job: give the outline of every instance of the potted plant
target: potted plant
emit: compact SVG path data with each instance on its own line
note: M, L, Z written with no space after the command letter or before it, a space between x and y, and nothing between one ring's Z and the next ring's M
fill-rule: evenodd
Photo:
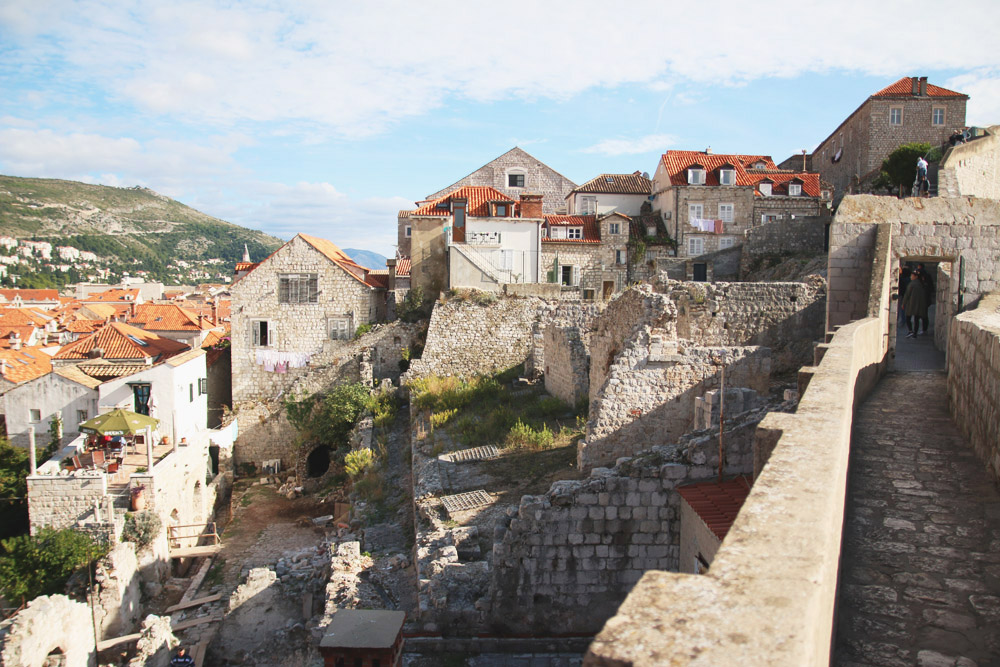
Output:
M133 511L141 511L145 509L146 505L145 491L146 489L145 485L140 484L131 488L130 492L131 500L131 507Z

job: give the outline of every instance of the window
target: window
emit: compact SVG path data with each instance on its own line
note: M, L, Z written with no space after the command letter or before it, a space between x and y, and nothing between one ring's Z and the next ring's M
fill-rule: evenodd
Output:
M590 196L580 197L579 204L579 214L588 215L594 214L596 210L596 197Z
M752 167L753 169L760 170L766 169L767 166L765 162L759 160L753 163Z
M318 274L279 274L279 303L289 304L308 303L318 303Z
M583 239L583 227L568 227L567 230L567 238L572 239Z
M719 170L719 180L721 185L735 185L735 170L728 168L724 168Z
M410 238L412 235L412 230L411 226L407 225L406 227L405 225L405 237Z
M688 237L688 254L694 256L704 254L704 239L701 237Z
M932 125L937 126L943 126L945 123L945 109L940 107L932 108Z
M77 410L77 423L79 424L84 422L88 420L89 416L87 410Z
M734 204L730 203L720 203L718 206L718 215L720 220L725 223L732 223L734 219Z
M41 422L41 413L40 409L29 409L30 417L30 422Z
M688 169L688 184L695 185L705 184L705 170L700 167L693 167Z
M273 333L268 320L253 320L250 322L251 330L251 345L254 347L269 347L272 343Z
M130 385L133 392L134 412L145 415L149 415L150 408L149 405L151 393L151 385L147 383L139 383Z
M496 204L496 217L507 217L507 206L503 204Z
M761 195L766 196L772 196L772 182L761 182L759 185L759 191Z
M615 250L615 262L620 265L625 264L627 260L627 254L625 250Z
M561 284L565 286L574 286L579 284L579 274L578 267L570 265L560 265L560 271L559 275Z
M608 234L620 234L620 223L609 223L609 227Z
M647 236L656 236L656 231L657 231L655 226L650 225L646 227Z
M719 244L720 249L724 249L728 248L733 247L735 243L735 239L732 237L721 237Z
M190 383L189 386L189 402L193 402L195 394L194 393L194 383Z
M689 221L697 219L704 219L704 205L699 203L697 204L688 204L688 217Z
M525 188L525 176L523 173L511 172L508 175L508 187L517 188Z
M198 383L198 395L204 395L208 393L208 378L199 378Z
M331 340L348 340L352 338L351 321L349 317L328 318L328 328Z
M791 196L801 196L801 184L797 183L789 183L788 188L788 194Z
M894 107L890 109L889 116L889 121L890 125L901 125L902 123L903 109L900 107Z

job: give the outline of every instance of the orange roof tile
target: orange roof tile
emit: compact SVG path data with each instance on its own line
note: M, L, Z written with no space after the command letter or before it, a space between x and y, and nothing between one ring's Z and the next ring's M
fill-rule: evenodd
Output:
M82 319L69 322L65 326L66 331L73 333L90 333L102 327L106 322L103 320L97 320Z
M515 203L510 197L490 186L465 186L446 195L428 203L411 212L410 216L451 216L451 200L464 198L468 200L466 208L468 217L490 217L489 203L497 201Z
M48 354L44 353L41 347L24 347L20 350L0 349L0 377L15 384L28 381L44 375L52 371L51 359Z
M910 97L914 95L912 93L913 87L912 77L907 77L902 78L877 92L872 95L872 97L897 97L897 96ZM938 86L933 84L927 83L926 97L968 97L967 95Z
M353 277L364 284L369 284L365 279L368 269L358 264L339 248L337 245L330 241L309 235L301 233L297 235L318 251L343 269Z
M396 273L397 277L404 276L410 276L411 272L411 258L407 257L402 257L397 260L396 269Z
M46 301L59 303L60 298L57 290L53 289L0 289L0 297L2 297L7 301L13 301L16 296L20 296L22 301L32 301L39 302Z
M688 504L705 523L718 539L723 540L734 522L750 490L751 483L749 478L741 476L721 483L715 482L707 482L680 487L676 490Z
M379 270L377 271L369 271L365 281L372 286L388 289L389 279L388 270Z
M712 153L707 154L701 151L668 151L661 156L661 162L671 179L671 185L688 185L687 172L689 167L700 166L706 170L706 181L704 185L720 185L718 172L720 168L731 166L736 172L736 185L752 185L752 181L748 177L747 173L751 166L758 162L763 162L766 170L777 170L776 165L770 157L765 155L718 154Z
M128 320L128 324L150 331L197 331L210 327L200 325L198 315L187 310L175 304L142 304L136 306L134 315Z
M259 263L249 262L237 262L234 268L234 272L251 271L259 265Z
M51 318L45 318L33 309L8 307L9 308L0 308L0 325L15 326L21 326L30 325L39 327L43 327Z
M139 289L121 289L113 288L101 292L92 294L79 300L84 303L93 303L129 301L133 302L137 300L139 296Z
M820 197L820 184L819 173L800 172L768 171L749 172L749 178L755 186L765 180L771 180L773 184L772 189L772 195L788 195L788 184L796 180L801 182L803 195L814 197ZM761 196L758 190L755 195Z
M120 322L112 322L93 333L61 348L54 359L86 359L93 348L103 349L103 359L150 359L154 361L171 356L188 349L187 345Z
M636 194L649 195L652 190L652 181L637 172L632 174L603 174L575 188L570 192L585 193L626 194Z
M32 336L38 329L32 325L12 325L0 324L0 347L10 347L10 336L15 333L19 336L23 344L27 343Z
M555 226L578 227L583 227L583 239L556 239L543 236L541 240L546 243L550 242L561 243L600 243L600 228L596 216L590 215L583 216L575 215L546 215L544 226L547 234L548 229Z

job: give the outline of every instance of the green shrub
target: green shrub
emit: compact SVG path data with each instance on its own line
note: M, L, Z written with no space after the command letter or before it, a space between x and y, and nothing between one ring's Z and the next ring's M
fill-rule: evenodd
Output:
M457 409L450 409L439 412L432 413L430 417L430 421L432 428L439 428L445 424L457 413Z
M348 453L345 458L345 470L350 477L354 479L365 473L374 466L375 458L373 451L368 448L361 448Z
M481 306L488 306L496 302L497 296L491 292L479 291L475 291L472 295L473 302Z
M541 450L553 447L555 440L555 436L552 430L545 425L536 430L518 419L506 437L505 444L508 448L519 449Z
M420 286L416 286L409 289L402 301L397 307L397 317L405 322L414 322L426 316L426 308L423 288Z
M366 323L359 326L355 331L353 339L356 340L360 339L363 335L371 331L374 326L370 323Z
M121 540L133 542L141 549L149 545L159 534L162 527L161 521L158 515L151 511L126 514Z
M91 536L69 529L56 531L50 528L44 528L35 536L25 535L0 541L0 590L8 600L30 599L42 595L63 593L67 579L79 568L106 554L108 550L107 546L97 543Z
M28 453L27 449L10 445L5 438L0 437L0 537L11 537L28 532L28 518L26 497L27 493L26 478L29 472Z

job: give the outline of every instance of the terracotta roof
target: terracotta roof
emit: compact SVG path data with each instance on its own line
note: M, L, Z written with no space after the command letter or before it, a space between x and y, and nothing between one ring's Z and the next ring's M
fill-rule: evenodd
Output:
M752 185L753 181L747 176L752 164L762 161L766 170L777 170L776 165L770 157L765 155L719 154L712 153L708 154L700 151L669 151L661 156L661 163L669 174L672 185L679 186L688 185L687 169L694 166L700 166L706 170L706 180L704 185L711 186L720 186L718 170L729 165L735 170L736 181L735 185Z
M100 385L102 381L92 377L83 372L74 365L62 367L57 367L53 369L53 373L84 386L91 388L95 388Z
M489 217L490 213L488 203L497 201L514 203L510 197L489 186L465 186L446 195L428 203L411 212L411 216L451 216L451 200L464 198L468 200L466 208L468 217Z
M912 81L913 77L904 77L873 94L872 97L899 97L897 96L909 97L913 96L912 91ZM967 95L938 86L933 84L927 83L926 97L968 97Z
M20 350L0 349L0 377L8 382L17 383L25 382L42 376L52 371L51 357L43 351L41 347L24 347Z
M388 270L380 270L376 271L370 271L366 278L366 282L371 285L387 289L389 280Z
M143 304L136 306L134 315L127 321L130 325L139 327L148 331L199 331L210 327L199 324L198 314L189 311L175 304Z
M43 327L52 317L47 318L40 315L39 312L29 308L20 308L8 307L6 308L0 308L0 325L15 326L33 325L34 326Z
M340 249L337 245L330 241L309 235L300 233L299 236L318 251L343 269L349 274L361 283L371 286L377 286L370 283L366 280L366 276L369 270L356 262Z
M413 211L414 210L399 210L397 214L397 218L408 218Z
M788 195L788 184L796 179L802 183L802 195L813 197L820 197L820 183L819 174L815 173L774 171L750 172L749 177L752 183L756 185L765 180L773 181L772 195ZM761 196L759 191L755 191L755 196Z
M237 262L234 268L234 272L251 271L259 265L259 263L249 262Z
M79 301L86 303L120 302L122 301L135 302L139 296L139 289L121 289L113 288L102 292L91 294Z
M12 325L0 324L0 347L9 347L10 343L10 335L17 332L22 342L22 344L28 342L31 337L38 329L32 325Z
M638 173L631 174L603 174L573 189L571 193L640 194L649 195L652 190L652 181Z
M695 512L706 524L716 537L723 541L739 512L750 490L750 480L743 476L724 482L707 482L680 487L676 490Z
M583 239L555 239L542 236L542 242L567 243L600 243L600 228L596 216L545 215L544 218L545 222L543 226L549 228L556 226L577 227L583 227Z
M52 289L0 289L0 296L9 301L13 301L15 297L19 295L23 301L44 301L59 302L59 297L58 290Z
M89 377L100 379L106 379L118 377L126 377L150 368L146 363L116 363L101 359L83 362L76 365L76 368Z
M102 327L106 322L103 320L97 320L81 319L69 322L65 326L65 330L71 333L90 333Z
M54 359L86 359L93 348L103 349L103 357L107 359L150 359L155 360L176 354L188 349L188 345L166 338L162 338L151 332L119 322L112 322L93 333L61 348Z
M200 346L204 349L211 347L221 341L226 334L224 332L212 330L208 333Z
M397 260L396 269L397 277L404 276L410 276L411 270L411 258L407 257L402 257Z

